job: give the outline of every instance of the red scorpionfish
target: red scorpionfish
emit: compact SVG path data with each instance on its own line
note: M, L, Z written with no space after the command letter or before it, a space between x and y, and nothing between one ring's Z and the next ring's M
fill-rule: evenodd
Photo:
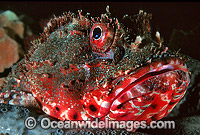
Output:
M4 103L14 105L22 105L28 107L36 107L52 117L62 120L84 120L98 118L102 120L106 117L112 120L136 120L140 121L144 120L148 122L161 119L171 112L174 107L184 95L190 81L188 70L184 62L184 58L179 53L167 50L169 49L162 45L162 41L158 32L156 32L155 40L152 39L150 23L151 15L141 10L138 15L130 16L124 16L121 23L115 18L111 18L111 14L107 6L106 13L100 17L92 18L87 13L84 17L79 10L78 14L67 12L58 17L51 18L40 37L32 42L33 46L29 51L25 58L12 67L12 70L3 86L0 90L0 103Z

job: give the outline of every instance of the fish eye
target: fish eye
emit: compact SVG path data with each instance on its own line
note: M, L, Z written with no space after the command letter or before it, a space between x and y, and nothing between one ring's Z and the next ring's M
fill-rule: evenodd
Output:
M113 40L114 34L114 29L109 27L110 26L104 23L94 23L90 31L90 44L92 48L92 50L93 52L102 53L106 51L111 45Z

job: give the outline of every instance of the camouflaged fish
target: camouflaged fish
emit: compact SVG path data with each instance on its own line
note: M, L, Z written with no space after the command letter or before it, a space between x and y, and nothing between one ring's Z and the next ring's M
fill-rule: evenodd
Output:
M91 18L87 13L84 17L80 11L76 14L69 12L64 13L61 16L50 19L40 37L32 42L33 46L21 61L12 67L12 71L0 91L0 102L13 105L20 105L30 107L36 107L52 117L62 120L84 120L98 118L102 120L106 117L112 120L137 120L139 121L144 120L148 122L161 119L171 112L174 107L184 95L190 81L189 74L183 58L179 53L170 51L162 43L159 32L156 32L155 40L152 39L150 23L151 15L141 10L137 15L131 16L125 15L120 23L117 18L112 18L107 6L106 13L99 17Z

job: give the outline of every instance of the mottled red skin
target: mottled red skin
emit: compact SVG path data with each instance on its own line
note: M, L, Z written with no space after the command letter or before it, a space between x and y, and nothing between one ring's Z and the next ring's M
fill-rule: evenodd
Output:
M0 99L0 103L19 104L26 106L38 107L51 116L63 120L85 120L95 118L99 118L103 120L106 116L112 120L145 120L149 122L153 120L158 120L167 115L184 95L190 80L187 68L184 64L181 55L175 52L170 52L167 48L163 46L159 36L157 35L157 43L152 40L149 20L152 15L141 12L133 17L126 17L133 23L130 28L123 24L119 23L117 19L112 19L108 10L101 18L94 18L90 19L81 15L81 11L77 16L71 13L65 13L61 16L50 19L39 39L34 41L32 48L22 61L15 66L7 80L6 86L1 89ZM101 29L101 33L97 32ZM34 98L30 98L32 94ZM17 95L12 95L17 92Z

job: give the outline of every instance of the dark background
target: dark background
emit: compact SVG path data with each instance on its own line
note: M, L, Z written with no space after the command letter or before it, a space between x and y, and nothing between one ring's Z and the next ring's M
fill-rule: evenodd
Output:
M24 14L33 19L30 23L31 29L35 34L41 33L42 29L40 23L42 19L49 19L54 13L57 17L66 11L70 11L76 13L78 9L83 9L83 15L89 12L92 17L100 16L101 14L105 12L106 5L109 5L112 16L117 18L120 20L125 14L132 15L137 14L140 9L144 10L148 13L152 13L153 17L152 22L152 26L155 31L158 30L161 34L164 39L164 44L167 45L169 41L171 35L174 29L181 30L188 32L196 26L200 24L200 2L0 2L0 10L9 10L13 11L18 15ZM200 56L198 56L198 51L200 54L200 45L198 41L188 43L188 50L186 45L186 49L183 49L183 53L190 54L195 58L200 60ZM195 55L194 53L195 50Z

